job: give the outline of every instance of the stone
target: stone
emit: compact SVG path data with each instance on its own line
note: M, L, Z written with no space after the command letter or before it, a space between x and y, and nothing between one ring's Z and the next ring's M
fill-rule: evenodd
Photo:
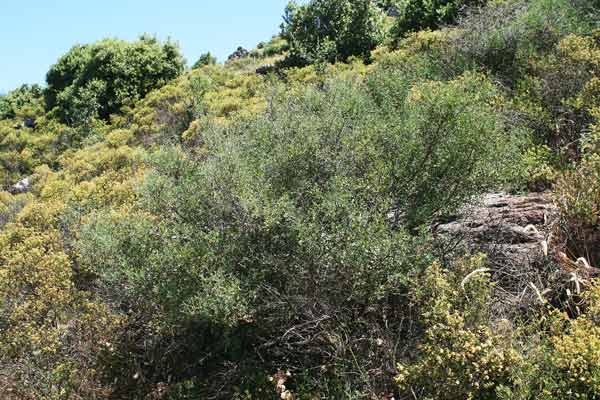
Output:
M275 65L271 64L264 64L266 65L259 66L256 70L256 74L261 75L267 75L275 71Z
M14 195L28 192L30 190L31 186L31 180L28 176L27 178L25 178L8 188L8 192Z
M536 258L543 254L543 241L548 239L558 212L549 195L541 193L533 193L526 195L512 195L504 193L485 194L481 199L462 208L456 215L448 217L434 224L430 229L435 236L450 237L466 241L471 248L476 248L483 251L493 248L504 251L513 258L521 261L525 258Z

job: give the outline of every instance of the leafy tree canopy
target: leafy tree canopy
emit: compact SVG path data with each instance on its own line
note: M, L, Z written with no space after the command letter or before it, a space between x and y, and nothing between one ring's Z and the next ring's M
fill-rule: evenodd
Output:
M57 116L66 123L76 124L93 117L107 118L112 114L119 112L122 106L140 99L150 91L162 86L170 80L180 75L184 68L184 60L177 45L170 41L163 43L152 37L143 36L133 43L115 39L105 39L93 44L75 46L52 66L47 74L46 106L48 110L56 109Z
M212 65L216 64L217 60L210 52L209 52L202 54L196 62L192 67L192 69L200 68L201 67L207 65Z
M42 88L36 84L31 85L23 85L7 94L0 96L0 120L14 118L20 114L30 114L40 107L42 95Z
M384 19L383 11L370 0L313 0L304 6L293 1L289 3L286 9L282 26L282 36L289 42L291 50L291 58L296 60L300 63L312 63L316 61L345 61L353 55L367 59L372 49L382 42L384 35L383 23Z

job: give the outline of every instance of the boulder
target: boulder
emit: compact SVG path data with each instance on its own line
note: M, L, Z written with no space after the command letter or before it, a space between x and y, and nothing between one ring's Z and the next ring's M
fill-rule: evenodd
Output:
M485 195L477 201L465 206L455 215L446 218L433 225L431 230L434 235L461 240L467 243L469 247L494 255L501 255L514 262L520 263L533 261L547 254L544 242L548 239L558 212L549 195L542 193L534 193L526 195L512 195L505 193L494 193Z
M7 191L10 193L14 195L28 192L30 190L31 186L31 179L28 177L23 179L15 184L9 187Z
M497 300L494 304L495 312L502 314L528 309L528 305L538 302L542 296L547 294L546 288L557 286L557 281L564 282L565 274L556 261L557 250L552 242L552 235L558 216L558 211L549 194L535 193L524 195L513 195L505 193L495 193L486 195L461 209L457 214L439 221L430 227L445 255L457 251L471 253L483 252L487 255L488 267L497 285Z
M270 73L276 72L275 71L275 65L273 64L264 64L266 65L259 66L256 70L256 74L261 75L267 75Z
M386 14L390 17L398 17L400 16L400 12L398 8L395 6L391 6L386 9Z
M23 120L23 126L27 128L33 129L36 127L36 123L34 118L28 117L24 117Z

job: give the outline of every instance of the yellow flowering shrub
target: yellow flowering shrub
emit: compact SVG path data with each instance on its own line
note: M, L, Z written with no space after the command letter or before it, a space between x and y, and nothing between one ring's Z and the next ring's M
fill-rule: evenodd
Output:
M556 399L593 399L600 391L600 327L597 322L586 318L581 318L571 322L569 332L550 339L553 352L550 358L552 365L552 377L556 386L553 391Z
M494 323L489 310L490 304L491 286L485 269L483 256L459 262L452 271L444 271L439 264L435 263L425 271L425 275L414 289L413 294L424 332L422 341L418 345L418 351L413 359L398 366L397 383L402 393L413 393L420 398L441 400L478 399L492 398L497 387L510 383L512 369L517 367L522 360L510 341L510 323L505 322Z

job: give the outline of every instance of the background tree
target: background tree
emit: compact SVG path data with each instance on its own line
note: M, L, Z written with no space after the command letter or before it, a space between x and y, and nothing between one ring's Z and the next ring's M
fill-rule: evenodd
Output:
M81 118L98 117L106 119L112 114L119 112L122 106L143 98L148 92L161 86L182 73L184 66L184 60L177 45L172 42L161 43L157 39L143 35L138 41L130 42L114 39L105 39L93 44L75 46L52 66L47 74L46 106L49 111L55 109L58 117L65 122L73 124L80 122Z
M217 63L217 59L209 52L202 54L196 62L192 67L192 69L200 68L200 67L208 65L213 65Z
M0 96L0 120L14 118L18 116L31 117L40 113L43 111L42 104L42 97L43 90L38 84L29 85L25 84L3 96Z
M368 59L371 51L383 40L384 34L383 24L384 16L383 11L370 0L313 0L305 5L300 5L293 1L286 7L282 29L282 36L289 42L291 50L290 59L296 59L300 63L312 63L316 61L345 61L352 56L356 56Z

